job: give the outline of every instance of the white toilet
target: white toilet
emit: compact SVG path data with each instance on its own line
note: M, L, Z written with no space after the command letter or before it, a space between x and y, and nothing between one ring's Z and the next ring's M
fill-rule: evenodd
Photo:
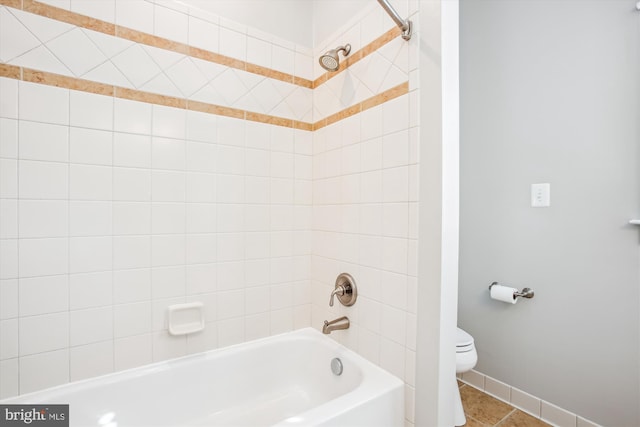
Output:
M456 373L461 373L466 372L474 368L477 362L477 352L474 343L473 337L465 331L457 327L456 346ZM454 406L454 426L461 426L466 423L466 419L461 400L459 389L456 381L455 387Z

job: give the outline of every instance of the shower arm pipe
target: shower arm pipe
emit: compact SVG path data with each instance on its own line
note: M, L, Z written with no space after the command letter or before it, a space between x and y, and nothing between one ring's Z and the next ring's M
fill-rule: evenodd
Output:
M402 38L407 41L411 39L412 33L412 23L409 19L405 20L402 19L397 12L390 3L386 0L377 0L378 2L401 30L402 30Z

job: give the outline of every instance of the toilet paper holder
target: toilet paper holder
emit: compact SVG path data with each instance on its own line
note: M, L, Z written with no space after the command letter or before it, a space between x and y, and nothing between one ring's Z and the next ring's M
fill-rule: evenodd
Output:
M514 292L514 298L517 297L521 297L530 299L534 297L534 291L530 288L526 287L521 290L523 291L518 291ZM489 285L489 290L491 290L492 286L497 285L498 285L498 282L494 282Z

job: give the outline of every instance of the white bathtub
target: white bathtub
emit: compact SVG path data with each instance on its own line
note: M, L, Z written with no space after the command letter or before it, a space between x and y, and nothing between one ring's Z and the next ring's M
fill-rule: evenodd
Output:
M4 400L2 404L26 403L33 404L70 404L70 426L132 427L139 426L370 426L390 427L404 425L404 390L402 381L313 329L307 329L146 366ZM339 357L343 365L343 373L338 377L331 372L331 359Z

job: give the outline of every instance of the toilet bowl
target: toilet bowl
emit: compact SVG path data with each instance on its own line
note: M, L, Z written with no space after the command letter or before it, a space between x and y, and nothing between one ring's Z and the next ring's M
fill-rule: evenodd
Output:
M473 337L465 331L457 327L456 346L456 373L458 374L466 372L474 368L477 362L477 352L475 346ZM454 426L461 426L466 423L466 419L462 405L459 389L456 380L454 402Z

